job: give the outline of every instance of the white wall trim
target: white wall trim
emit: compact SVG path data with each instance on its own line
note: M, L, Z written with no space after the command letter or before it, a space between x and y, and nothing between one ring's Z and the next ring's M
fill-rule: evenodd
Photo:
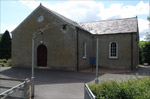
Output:
M109 43L109 58L115 59L118 58L118 43L115 41L113 41ZM113 42L116 43L116 56L111 56L111 45Z

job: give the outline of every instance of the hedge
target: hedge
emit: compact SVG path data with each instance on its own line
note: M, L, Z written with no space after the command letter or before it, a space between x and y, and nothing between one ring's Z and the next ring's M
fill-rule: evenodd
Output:
M127 81L118 82L116 81L111 81L107 82L105 81L100 84L89 85L89 87L94 94L99 99L150 99L150 77L146 77L144 78L137 78L136 80L131 79Z

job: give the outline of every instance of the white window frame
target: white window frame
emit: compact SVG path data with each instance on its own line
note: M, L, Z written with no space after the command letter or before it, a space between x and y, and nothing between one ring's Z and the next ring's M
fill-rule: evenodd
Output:
M118 43L116 41L112 41L111 43L110 41L109 48L109 58L113 58L114 59L118 58ZM116 56L111 56L111 45L112 43L116 43Z
M83 41L83 46L82 44L83 50L82 49L83 53L83 59L86 59L86 51L87 53L86 48L86 41Z

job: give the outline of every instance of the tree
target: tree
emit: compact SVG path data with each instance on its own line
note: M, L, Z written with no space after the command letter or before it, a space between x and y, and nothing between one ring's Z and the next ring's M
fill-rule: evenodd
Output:
M150 41L140 41L139 44L139 63L141 64L145 63L149 63L150 65Z
M0 44L0 58L8 59L11 58L11 38L9 33L10 32L6 30L4 34L2 36Z
M146 44L145 42L145 46L143 48L142 57L143 55L142 60L144 63L149 63L150 65L150 43L149 40Z
M0 34L0 41L1 43L2 34Z
M147 32L145 40L146 40L143 47L143 44L140 48L140 63L146 63L150 64L150 31L148 32ZM147 19L150 23L150 16L148 16ZM150 24L149 23L149 25L150 25Z
M146 41L150 41L150 33L147 32L145 39Z
M148 16L147 19L150 23L150 16Z
M145 39L145 40L150 41L150 30L148 34L148 31ZM147 19L149 22L149 30L150 28L150 16L148 16Z
M144 44L145 41L140 41L139 44L139 64L143 64L142 58L144 58L142 56Z

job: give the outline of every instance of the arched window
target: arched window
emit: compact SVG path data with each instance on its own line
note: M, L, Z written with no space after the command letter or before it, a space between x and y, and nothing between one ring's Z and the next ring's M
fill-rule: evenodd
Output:
M118 56L118 46L117 42L111 42L109 45L109 58L117 58Z

